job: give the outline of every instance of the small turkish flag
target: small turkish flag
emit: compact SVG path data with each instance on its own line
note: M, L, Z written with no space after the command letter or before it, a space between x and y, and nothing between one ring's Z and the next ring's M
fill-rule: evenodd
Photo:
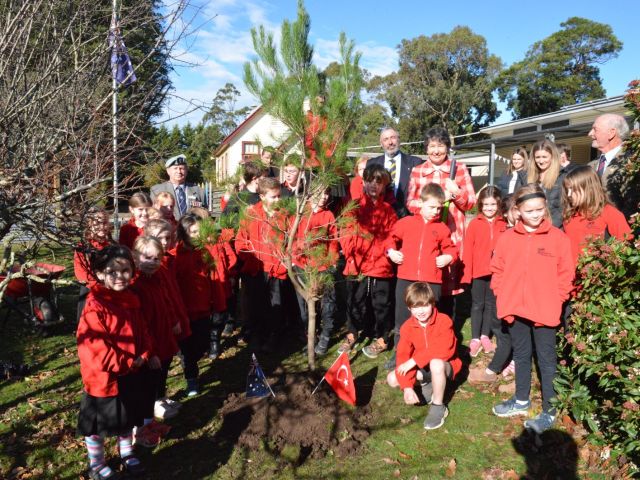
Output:
M356 395L355 386L350 366L349 358L347 352L343 352L328 370L323 377L333 389L339 398L348 403L355 406L356 400Z

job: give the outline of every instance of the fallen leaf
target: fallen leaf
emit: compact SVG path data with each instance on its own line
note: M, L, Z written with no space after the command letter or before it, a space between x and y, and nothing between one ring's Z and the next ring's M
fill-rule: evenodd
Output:
M393 476L397 478L398 476L399 478L401 474L400 469L396 469L395 471L394 469Z
M455 459L453 457L449 462L447 468L445 472L447 476L448 477L452 477L455 475L457 467L457 463Z
M384 463L391 465L398 465L400 464L399 461L386 457L385 457L382 459Z
M403 451L398 451L399 456L404 459L410 459L411 457L411 456L407 454L402 452Z
M390 446L394 447L395 445L392 441L388 440L385 440L385 444L386 443Z

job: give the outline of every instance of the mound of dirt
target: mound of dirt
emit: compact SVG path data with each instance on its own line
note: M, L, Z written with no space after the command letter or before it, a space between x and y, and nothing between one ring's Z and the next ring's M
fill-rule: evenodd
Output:
M369 406L352 408L340 400L325 383L314 395L310 395L321 378L301 373L283 373L276 378L270 377L269 382L276 396L271 396L260 398L246 398L244 394L230 394L220 411L223 421L220 433L227 437L237 438L238 445L253 449L258 448L263 441L280 452L287 446L299 446L302 457L320 458L324 456L330 451L339 458L354 454L359 450L370 433L368 425L372 417Z

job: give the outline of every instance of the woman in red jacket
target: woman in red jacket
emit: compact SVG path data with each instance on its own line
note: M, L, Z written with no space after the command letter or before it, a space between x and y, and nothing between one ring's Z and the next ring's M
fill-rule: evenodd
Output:
M487 186L478 195L478 216L469 223L464 240L463 259L464 272L460 283L471 284L472 305L471 310L471 340L469 346L471 356L476 357L482 349L486 353L492 353L495 349L489 337L497 322L495 300L495 296L490 286L491 278L490 261L499 236L508 228L501 211L502 198L500 190L492 186ZM502 371L503 364L498 369L498 373Z
M516 394L512 398L493 407L494 414L501 417L521 415L526 416L530 405L529 397L531 381L532 340L536 350L540 375L543 405L541 413L533 419L525 421L525 427L540 433L552 427L555 420L555 412L551 405L551 401L555 395L553 384L556 370L556 330L560 323L562 305L571 293L575 270L569 239L564 233L551 224L544 191L538 185L530 184L514 193L514 200L521 221L512 229L504 233L498 240L491 264L492 286L497 298L497 316L509 324L515 367Z
M97 281L91 288L77 330L77 342L81 376L84 388L78 419L78 433L85 437L89 458L89 476L95 480L116 479L116 475L105 461L104 436L118 436L119 453L125 470L134 475L143 474L144 468L134 454L132 428L143 424L143 420L148 414L143 405L148 383L148 368L160 368L159 359L152 355L148 332L142 314L138 297L127 288L134 274L134 265L130 250L125 247L113 245L93 253L91 260L91 269Z

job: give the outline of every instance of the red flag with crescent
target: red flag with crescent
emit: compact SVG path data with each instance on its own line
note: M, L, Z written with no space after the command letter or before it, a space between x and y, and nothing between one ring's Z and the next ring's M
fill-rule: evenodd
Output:
M347 352L343 352L325 374L324 378L333 389L339 398L348 403L355 406L356 402L356 392Z

